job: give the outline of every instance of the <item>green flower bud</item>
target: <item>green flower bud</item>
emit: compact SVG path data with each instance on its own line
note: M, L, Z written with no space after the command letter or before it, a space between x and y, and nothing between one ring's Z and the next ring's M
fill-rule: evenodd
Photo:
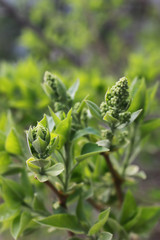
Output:
M32 154L35 157L40 159L41 158L47 158L49 155L49 150L50 138L50 134L48 128L44 127L41 123L38 123L36 127L30 127L27 135L28 139L29 146Z
M109 109L109 108L106 102L102 102L100 106L101 113L102 117L104 117L106 113Z
M62 111L67 107L65 105L60 102L55 102L54 105L54 111L57 112Z
M44 79L44 84L43 84L45 91L47 94L48 95L55 99L56 100L60 100L60 96L58 90L58 86L57 77L49 72L45 72Z
M119 114L119 119L121 123L128 123L129 122L131 117L131 113L129 112L124 112Z
M80 119L82 124L84 124L84 126L87 126L88 120L88 113L86 108L83 108L82 112L81 113Z
M111 130L107 129L103 130L102 130L101 134L103 138L110 140L112 140L113 136L113 134Z
M128 135L128 131L124 131L120 133L118 137L118 139L117 139L119 144L124 144L126 141L126 139Z
M129 98L128 85L127 78L123 77L111 88L109 92L107 92L105 97L106 103L110 108L114 108L117 109L118 112L121 112L127 110L128 105L129 107L129 103L128 96Z

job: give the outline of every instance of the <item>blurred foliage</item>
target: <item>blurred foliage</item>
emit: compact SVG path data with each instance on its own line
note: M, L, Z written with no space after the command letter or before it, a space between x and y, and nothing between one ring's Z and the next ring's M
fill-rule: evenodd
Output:
M60 77L68 88L72 84L79 78L80 84L79 90L76 95L76 101L80 101L89 94L88 98L99 105L107 89L110 88L117 78L124 75L128 77L129 84L133 91L133 97L132 104L130 109L132 112L145 107L141 127L142 141L139 149L137 147L137 155L141 147L143 151L138 159L142 165L148 164L148 168L153 167L159 153L160 143L159 132L154 130L160 127L159 115L160 107L160 95L158 82L160 77L160 51L159 47L160 37L160 17L159 13L160 9L160 5L159 1L153 0L87 0L31 0L0 0L0 97L1 101L0 108L0 128L7 135L11 127L16 126L21 134L31 124L35 124L38 119L41 119L44 112L49 113L48 109L48 105L53 106L51 99L46 95L40 85L42 82L44 70L49 70ZM6 159L5 165L1 166L1 173L5 172L11 161L12 153L10 157L7 152L3 152L1 160ZM78 172L82 174L91 174L90 170L81 163ZM159 191L155 189L150 195L152 201L159 201ZM94 159L96 168L104 169L104 165L99 165L98 160ZM0 146L4 146L4 133L0 140ZM95 169L92 173L96 179L98 173ZM92 169L92 163L89 168Z

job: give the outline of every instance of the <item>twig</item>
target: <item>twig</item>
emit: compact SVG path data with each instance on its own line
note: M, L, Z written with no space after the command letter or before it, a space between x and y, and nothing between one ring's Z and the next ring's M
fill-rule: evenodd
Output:
M114 168L110 160L109 155L107 152L105 152L101 154L104 156L104 157L106 161L108 167L112 176L114 183L117 195L119 201L119 205L121 206L123 201L123 193L121 187L121 186L123 182L123 180L116 170Z
M65 195L56 189L54 185L49 181L46 181L45 184L55 193L59 200L61 206L65 208L66 209L67 208L66 205L67 195Z
M89 198L88 200L87 198L88 204L89 202L91 206L92 205L97 211L101 211L105 209L106 208L101 205L95 202L93 199Z
M50 187L51 190L55 193L59 200L61 206L65 208L66 209L67 209L66 202L68 196L66 195L65 195L56 189L54 185L49 181L46 181L45 184L49 187ZM69 231L67 231L69 236L74 236L75 234L73 232Z

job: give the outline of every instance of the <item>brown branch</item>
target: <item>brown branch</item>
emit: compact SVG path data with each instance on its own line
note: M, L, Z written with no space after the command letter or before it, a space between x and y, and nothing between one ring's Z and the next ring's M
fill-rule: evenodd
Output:
M66 202L68 196L63 194L62 192L58 191L55 187L50 181L46 181L45 184L55 193L59 200L60 206L61 206L66 209L67 209ZM67 231L69 236L71 236L71 237L75 235L73 232L69 231Z
M58 198L59 200L60 205L66 209L67 208L66 203L67 197L69 196L65 195L56 189L54 185L49 181L46 181L45 183L55 194Z
M112 176L113 180L117 195L119 201L119 205L121 206L123 201L123 193L121 187L121 186L123 182L123 180L116 170L114 168L110 160L109 155L107 152L105 152L101 154L104 156L104 157L106 161L108 167Z
M104 207L100 204L99 204L92 199L90 198L86 200L88 201L87 202L91 205L93 206L91 207L94 207L97 211L101 211L105 209L105 207Z
M71 50L66 48L62 46L59 46L45 36L40 28L32 23L29 19L19 14L16 9L4 0L0 0L0 3L1 5L5 10L8 16L14 18L20 25L22 27L28 28L32 30L51 50L58 50L60 54L64 55L67 58L75 65L79 66L81 65L81 61Z

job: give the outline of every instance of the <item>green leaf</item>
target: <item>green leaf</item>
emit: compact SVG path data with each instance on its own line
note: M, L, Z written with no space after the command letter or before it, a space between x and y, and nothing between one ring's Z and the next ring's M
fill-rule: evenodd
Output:
M48 144L46 143L48 142L46 142L38 136L36 140L33 142L32 141L32 145L37 153L43 153L45 150Z
M27 226L29 223L31 219L31 217L30 213L26 212L24 212L20 215L19 215L13 220L11 228L11 233L14 239L18 239L18 238L27 227Z
M100 132L97 130L91 127L86 127L88 128L85 128L76 132L72 140L74 141L83 136L91 134L92 135L100 136Z
M109 148L111 143L110 142L108 139L103 139L105 140L101 140L97 142L96 142L98 146L105 147L105 148Z
M46 128L48 127L48 123L47 118L45 113L43 119L39 122L37 122Z
M46 174L50 176L57 176L63 172L64 170L64 165L62 163L58 163L50 167L46 170Z
M156 118L156 119L149 120L145 122L144 123L141 127L142 134L145 134L143 135L148 134L150 133L158 128L160 128L160 118Z
M120 223L123 225L133 218L136 215L137 211L137 206L134 198L131 192L129 190L126 194L123 204L120 214Z
M124 226L127 231L131 230L133 232L140 234L144 233L148 233L149 231L153 229L154 225L156 224L160 217L160 207L158 206L151 206L147 207L139 207L138 211L136 215L131 221L127 222Z
M48 105L49 111L53 119L56 126L58 126L58 125L61 121L58 117Z
M0 206L0 222L4 222L4 221L12 219L14 216L15 218L15 216L18 212L18 210L17 209L13 209L9 208L9 207L6 203L2 203Z
M101 236L97 239L100 240L111 240L113 236L111 233L107 232L103 232L99 235Z
M41 167L39 161L34 159L32 156L31 158L29 158L26 162L27 165L31 172L32 171L35 173L40 173L41 169ZM39 167L38 165L39 163Z
M132 112L134 112L138 110L139 109L143 109L143 115L144 113L146 108L145 104L146 98L146 84L144 79L136 79L131 85L131 92L132 102L128 110Z
M76 209L76 213L77 217L80 221L84 221L85 223L86 219L84 208L84 205L82 196L80 195L77 205Z
M83 230L80 224L77 219L74 215L66 214L56 214L51 216L50 216L46 218L39 220L37 220L38 223L43 224L45 225L54 227L58 229L62 229L71 231L77 233L83 233Z
M74 97L79 87L79 78L68 90L68 92L72 98L73 100L74 98Z
M44 213L45 211L47 214L47 211L44 205L44 201L41 199L37 193L34 194L33 203L33 208L37 211Z
M5 141L6 137L4 133L0 130L0 151L5 150Z
M10 166L11 161L10 157L8 153L4 151L1 151L0 154L0 172L1 174L5 172L6 171L7 171L9 164Z
M53 93L53 91L51 87L45 82L42 84L42 87L47 96L51 97Z
M25 193L26 197L32 199L33 197L33 188L31 183L29 179L29 177L26 171L27 170L26 168L22 170L21 173L21 183L24 189L25 189Z
M88 100L85 101L92 115L98 119L102 121L103 120L101 114L100 108L93 102Z
M104 211L99 214L98 220L90 229L88 233L89 236L93 235L100 231L101 229L107 221L109 216L110 210L110 208L108 208L108 209Z
M57 84L58 82L57 86L57 90L59 94L60 95L63 102L65 102L67 99L66 88L62 81L56 76Z
M107 112L103 118L103 120L104 120L110 124L118 124L119 122L117 119L112 116Z
M130 122L131 123L135 121L141 113L143 110L141 109L137 111L132 113L131 115Z
M2 183L2 194L3 198L5 201L10 207L11 208L15 208L23 202L25 196L22 186L16 182L12 180L5 178L5 179L1 177Z
M70 131L72 118L71 113L72 115L72 108L68 113L66 118L59 123L56 129L51 136L51 138L54 137L56 137L56 133L59 137L59 140L58 147L56 148L60 149L67 140L68 135Z
M111 229L114 233L120 233L122 237L123 234L124 240L129 240L129 239L128 235L123 226L120 225L119 222L112 218L109 218L107 223Z
M139 166L135 165L129 165L126 169L125 174L129 176L134 176L137 172L138 174L139 168Z
M19 139L18 138L16 131L14 128L12 128L8 135L6 139L5 146L6 151L12 154L19 155L23 154L22 153L22 151Z
M48 181L48 176L47 175L37 174L36 173L36 177L39 181L40 182L44 182Z
M98 146L97 144L93 143L86 143L83 147L81 153L81 155L77 157L76 158L77 161L79 161L92 156L100 153L109 151L109 149L104 147Z
M147 114L151 112L152 108L153 103L154 104L157 91L158 91L159 83L160 82L156 82L151 88L147 89L147 93L146 104L146 110Z

